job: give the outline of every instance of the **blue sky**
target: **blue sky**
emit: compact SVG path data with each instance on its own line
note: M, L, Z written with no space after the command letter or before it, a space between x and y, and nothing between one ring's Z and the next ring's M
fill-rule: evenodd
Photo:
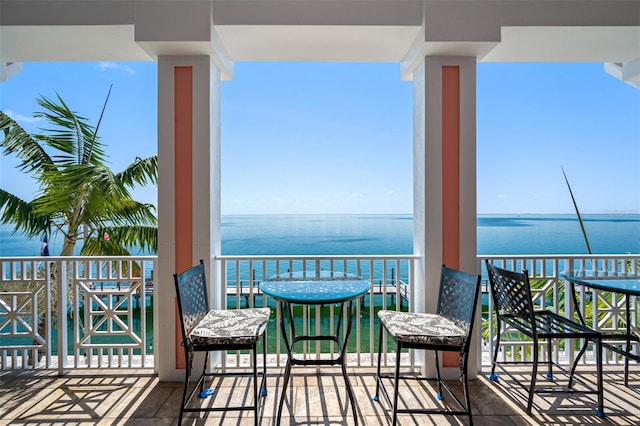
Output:
M222 82L222 214L289 213L412 213L412 83L399 80L399 64L329 63L235 63L234 80ZM479 64L477 72L477 150L478 214L573 213L573 207L560 167L566 171L582 213L640 213L640 91L604 73L603 64ZM118 172L137 157L145 157L157 153L157 82L155 62L137 63L25 63L23 72L0 84L0 109L13 117L30 133L45 125L31 118L38 109L35 99L41 95L54 97L58 92L71 108L95 122L111 84L114 88L99 132L107 146L113 169ZM34 182L15 169L16 160L4 156L0 160L0 187L26 199L33 198ZM138 189L134 196L141 201L156 203L157 188Z

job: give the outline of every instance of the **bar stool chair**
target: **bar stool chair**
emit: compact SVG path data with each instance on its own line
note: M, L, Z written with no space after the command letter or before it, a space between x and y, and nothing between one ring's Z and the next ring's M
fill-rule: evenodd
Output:
M186 363L184 387L178 423L181 424L185 412L235 411L254 410L254 424L258 425L260 405L267 393L266 384L266 341L264 334L271 312L269 308L253 308L222 310L209 309L204 266L202 259L199 264L179 274L174 274L183 341ZM215 406L215 402L205 407L188 407L197 391L199 398L215 397L214 389L205 389L205 380L209 377L226 377L229 376L251 376L253 380L253 404L234 406ZM252 371L208 372L209 352L226 350L250 350ZM205 358L202 372L190 392L188 392L190 377L193 366L193 357L196 352L205 352ZM257 342L262 340L263 364L262 371L258 373L257 358ZM259 386L257 380L261 378Z
M472 425L472 418L467 379L468 356L480 284L480 276L470 274L443 266L442 267L437 308L437 313L413 313L382 310L377 313L381 323L379 339L378 361L376 379L376 391L373 400L379 400L380 392L391 408L392 414L391 424L396 426L398 413L460 415L467 415ZM398 408L399 382L413 380L436 380L438 384L437 400L444 400L443 389L452 397L459 409L439 408ZM401 353L404 348L434 351L437 375L435 379L414 375L400 374ZM463 386L463 401L455 394L445 381L441 379L439 366L438 351L459 353L460 378ZM395 374L381 374L383 336L385 329L396 343ZM389 378L393 385L393 396L389 395L383 382Z
M485 262L495 309L497 335L493 349L493 359L490 377L490 381L498 381L500 377L496 373L497 366L528 392L526 412L531 415L534 393L551 393L572 395L576 393L597 395L597 404L596 415L602 418L606 417L604 411L602 364L602 337L601 333L571 319L545 309L535 309L531 292L528 271L516 272L497 267L486 258ZM568 372L568 384L566 388L556 386L536 388L539 364L546 364L547 368L546 381L555 382L553 367L562 368L552 357L552 348L555 340L578 339L583 341L582 347L576 356L571 368ZM592 389L585 383L585 391L573 389L575 369L590 343L595 345L597 389ZM513 335L515 331L521 333L515 338L522 342L524 335L531 340L532 361L521 360L511 361L498 361L501 338ZM532 365L531 379L528 386L520 381L510 373L506 367L513 364ZM543 346L546 342L546 360L539 361L539 351ZM574 341L570 341L565 348L569 351Z

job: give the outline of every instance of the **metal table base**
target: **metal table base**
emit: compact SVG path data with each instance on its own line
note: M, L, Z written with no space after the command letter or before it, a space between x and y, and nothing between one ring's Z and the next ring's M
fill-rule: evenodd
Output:
M296 334L294 321L293 308L293 303L278 301L278 305L282 313L280 323L282 334L287 350L288 355L284 373L283 384L278 410L276 424L280 425L282 412L286 395L286 391L291 377L291 369L293 365L310 366L331 366L340 365L353 415L355 425L358 426L358 419L356 406L353 391L346 369L346 352L347 344L351 330L354 314L354 299L338 303L340 310L334 335L300 335ZM296 343L311 341L327 341L336 343L338 347L338 356L334 358L324 359L300 359L295 357L295 347ZM345 310L345 306L347 310L347 324L343 339L340 338L343 317ZM288 321L289 325L288 330L286 324L287 320L284 316L288 317Z

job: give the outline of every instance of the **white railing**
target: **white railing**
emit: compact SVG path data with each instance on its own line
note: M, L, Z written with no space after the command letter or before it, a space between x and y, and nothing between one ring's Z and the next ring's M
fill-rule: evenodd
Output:
M488 259L493 263L506 269L517 271L527 270L531 281L532 295L536 309L547 309L568 317L575 319L575 309L569 283L562 279L562 273L588 274L594 271L602 275L614 275L637 274L640 269L640 255L625 254L623 255L508 255L478 256L479 268L482 272L484 289L488 292L488 284L484 259ZM626 315L622 296L596 290L577 288L580 301L590 300L590 304L581 304L580 311L587 324L599 331L614 332L624 332L626 325ZM493 301L488 297L488 305L483 310L483 364L488 365L493 354L493 347L487 343L495 341L493 321ZM501 344L498 356L503 360L513 361L517 358L531 361L531 341L523 340ZM554 345L552 356L557 363L568 365L574 361L576 352L562 350L574 346L568 341L561 345ZM638 334L638 301L636 297L630 297L631 331ZM623 359L613 351L605 349L603 358L605 363L610 364L623 363ZM590 363L594 360L591 348L582 362ZM632 353L638 355L640 349L637 343L633 343ZM546 352L541 350L540 355L544 357Z
M149 307L153 297L153 287L149 285L158 258L150 256L127 257L17 257L0 259L0 369L33 368L38 367L56 369L61 373L68 368L100 368L153 367L153 358L148 355L153 336L146 328L153 325Z
M0 258L0 369L46 368L50 369L93 368L154 367L152 305L153 298L152 271L157 270L157 256L132 257L24 257ZM227 301L229 308L248 306L270 306L274 312L267 331L269 345L267 362L274 366L282 366L286 360L278 324L281 314L274 303L260 293L258 283L266 277L291 270L311 269L338 270L361 275L372 282L372 291L365 295L358 307L348 349L348 364L355 367L376 365L378 331L377 309L413 309L414 270L419 257L414 255L337 256L218 256L215 261L221 262L225 287L220 288L222 299ZM478 270L482 272L484 296L482 331L477 336L482 338L482 366L489 364L491 347L488 343L494 341L492 316L488 314L492 309L483 261L487 258L505 268L515 270L527 269L535 286L533 293L537 305L567 315L574 315L567 284L560 276L565 271L597 270L608 274L638 272L640 255L512 255L478 256ZM598 291L581 289L580 300L591 299L598 309L583 309L581 313L594 328L608 331L625 330L624 307L620 298ZM334 327L335 306L302 307L297 313L307 332L320 333L327 327ZM523 341L502 345L501 357L531 353L529 342ZM337 348L320 346L313 342L306 348L304 356L313 357L333 356ZM635 297L631 299L631 330L638 332L638 302ZM553 355L562 364L570 363L574 354L557 348ZM227 355L228 366L241 365L241 354L233 352ZM613 351L606 351L606 362L616 364L623 361ZM404 357L404 365L416 366L412 351ZM386 337L383 346L393 352L393 345L387 346ZM392 358L385 349L384 362ZM640 350L636 345L632 350L637 354ZM593 322L593 311L599 319ZM594 359L590 354L585 362Z
M268 358L269 365L284 366L286 359L286 348L282 346L281 330L278 325L282 314L274 301L260 293L258 284L263 279L282 272L306 270L329 270L353 273L370 281L372 290L362 298L360 303L356 308L356 313L350 336L347 362L351 366L373 366L376 362L379 323L376 310L383 309L413 310L412 288L415 268L414 264L420 257L412 255L390 255L350 256L328 255L330 256L220 256L215 259L222 262L223 280L227 284L221 296L228 301L228 307L258 306L272 308L274 313L267 328ZM334 329L335 306L318 306L300 306L296 314L297 328L307 334L325 334ZM329 357L335 358L337 349L332 343L323 347L320 342L309 343L301 356L310 358ZM240 365L241 353L235 353L235 359L227 357L228 366ZM404 358L405 364L414 365L414 358L408 356ZM388 358L385 350L385 363Z

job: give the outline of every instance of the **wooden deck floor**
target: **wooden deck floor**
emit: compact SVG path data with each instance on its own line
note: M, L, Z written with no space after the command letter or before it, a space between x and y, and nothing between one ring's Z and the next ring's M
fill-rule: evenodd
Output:
M178 407L182 392L182 383L159 382L156 376L140 370L94 371L73 371L60 378L54 371L32 370L0 372L0 425L173 425L177 423ZM544 395L535 396L533 416L526 415L524 408L526 393L507 377L497 383L491 382L483 375L470 382L474 425L640 425L640 368L633 364L629 389L624 387L620 368L607 368L605 372L605 408L607 416L604 420L595 416L595 395L575 395L570 398ZM301 368L293 370L293 383L288 392L281 425L353 425L354 421L347 400L343 381L338 369L329 368L325 374L317 375L315 370ZM375 390L374 369L349 371L357 402L359 425L387 425L388 421L383 404L372 400ZM260 425L274 425L282 381L281 370L271 369L268 378L268 392L260 418ZM184 423L191 425L253 425L253 412L233 413L214 413L198 418L191 414ZM245 379L229 378L216 385L216 404L248 398L249 383ZM416 415L401 415L399 425L445 425L468 424L468 418ZM411 405L418 396L423 404L439 404L433 398L434 393L428 384L402 390L401 400ZM593 383L594 374L581 368L580 376Z

